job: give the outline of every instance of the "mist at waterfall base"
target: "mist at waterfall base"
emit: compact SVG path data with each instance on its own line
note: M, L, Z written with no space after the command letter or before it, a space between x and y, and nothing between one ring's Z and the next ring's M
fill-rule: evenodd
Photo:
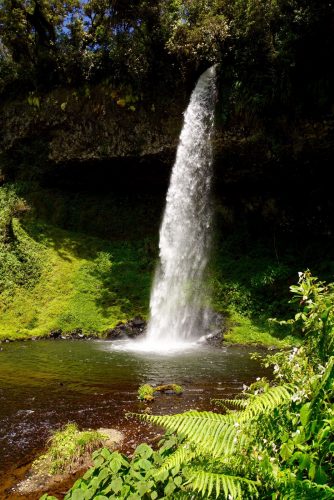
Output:
M189 104L184 116L184 124L180 136L175 163L173 167L169 187L166 198L166 206L160 230L159 249L159 263L156 270L150 301L150 317L145 339L137 342L116 342L114 348L121 349L167 353L196 347L199 338L208 332L211 320L210 310L204 305L208 301L209 291L205 285L205 276L211 244L212 213L210 199L212 179L212 151L211 138L214 126L214 113L216 93L215 82L215 67L213 66L201 75L191 96Z

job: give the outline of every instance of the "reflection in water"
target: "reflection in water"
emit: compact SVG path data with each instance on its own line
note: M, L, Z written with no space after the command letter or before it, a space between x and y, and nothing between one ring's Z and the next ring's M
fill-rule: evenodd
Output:
M250 359L248 350L244 348L234 348L219 350L199 345L178 354L160 355L156 352L133 352L117 350L111 342L101 341L39 341L21 343L5 344L0 356L0 475L12 467L23 463L44 446L50 431L59 427L69 421L76 421L80 427L114 427L128 432L128 445L146 437L148 432L145 428L126 419L125 411L142 411L144 405L137 400L137 387L143 383L158 384L175 382L182 385L185 391L181 397L160 395L151 407L154 413L180 412L186 409L213 409L209 399L216 397L230 397L237 393L245 382L252 381L263 372L256 361Z

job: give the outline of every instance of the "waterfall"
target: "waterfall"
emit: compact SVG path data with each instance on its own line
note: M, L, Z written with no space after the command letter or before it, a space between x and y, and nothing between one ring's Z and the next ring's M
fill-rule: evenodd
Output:
M175 163L172 172L166 200L166 206L160 231L159 252L160 261L157 267L150 300L150 317L147 334L147 343L171 343L188 340L203 335L208 319L204 305L206 292L203 283L210 249L212 217L210 202L210 194L212 175L212 152L211 137L214 125L215 89L215 67L213 66L201 75L192 94L184 118L184 125L180 136Z

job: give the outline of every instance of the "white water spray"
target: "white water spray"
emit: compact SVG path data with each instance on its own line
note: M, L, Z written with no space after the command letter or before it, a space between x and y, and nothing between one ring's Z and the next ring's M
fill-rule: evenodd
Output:
M160 260L156 273L150 300L150 319L145 343L149 345L171 345L177 342L184 342L203 335L208 321L208 315L204 306L205 290L203 283L210 248L212 216L210 202L210 195L212 175L212 152L211 137L214 125L215 89L215 67L211 67L201 75L191 97L184 119L184 125L181 133L175 162L166 199L166 207L160 231Z

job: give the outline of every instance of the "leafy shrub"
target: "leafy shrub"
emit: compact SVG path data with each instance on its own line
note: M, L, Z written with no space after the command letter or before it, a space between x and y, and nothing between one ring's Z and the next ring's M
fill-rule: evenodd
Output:
M290 287L291 292L294 294L290 302L298 304L299 311L296 313L294 318L287 321L279 321L279 325L288 325L293 327L293 329L299 331L306 339L306 345L310 356L322 362L326 361L333 352L334 348L334 283L324 284L326 283L312 276L309 270L299 273L299 279L298 284ZM276 322L278 320L271 320Z
M129 459L118 452L110 452L106 447L93 454L94 465L82 478L78 480L67 494L64 500L83 500L109 498L119 498L133 500L142 498L149 499L154 499L172 496L176 498L183 498L176 493L181 487L182 479L177 468L163 473L158 477L153 477L152 472L157 470L176 445L176 438L166 439L158 453L146 444L139 445L135 451L133 457Z
M19 222L18 217L22 215L30 209L25 201L18 196L14 185L9 185L0 188L0 294L4 292L11 294L16 286L23 286L28 287L33 285L37 280L40 274L42 263L41 259L42 252L38 245L28 236L22 227Z

